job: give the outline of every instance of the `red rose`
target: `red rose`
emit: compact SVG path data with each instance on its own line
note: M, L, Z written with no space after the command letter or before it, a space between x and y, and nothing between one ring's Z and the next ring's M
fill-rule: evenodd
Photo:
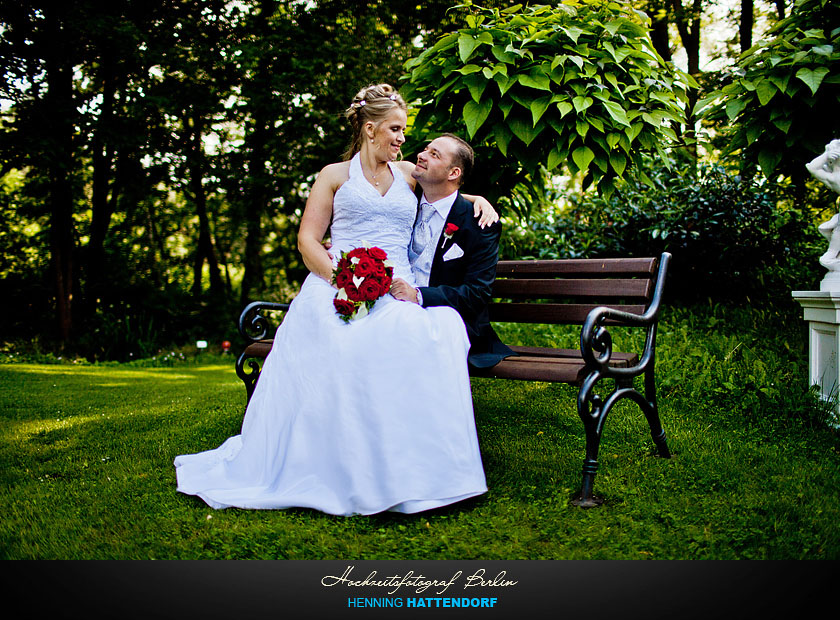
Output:
M356 258L360 258L363 256L368 256L366 248L355 248L346 254L347 259Z
M368 255L373 259L379 261L383 261L387 259L387 253L383 250L377 247L371 247L368 251Z
M337 288L343 288L353 283L353 274L348 270L343 270L337 272L335 276L335 280Z
M383 295L382 286L375 278L366 278L359 287L359 293L365 301L374 301Z
M337 265L336 270L342 271L346 271L351 269L352 265L349 259L345 256L338 261Z
M358 290L355 285L351 283L343 287L346 294L349 300L356 302L364 301L363 297Z
M356 308L354 303L348 300L334 299L334 306L339 315L349 316L354 312Z
M385 293L390 287L392 280L392 269L388 268L378 273L369 276L369 278L375 278L384 288Z
M359 257L359 262L355 265L354 274L359 277L365 277L373 273L378 263L368 256Z
M452 223L449 223L445 225L444 234L448 237L452 236L453 234L459 230L458 226Z
M388 269L380 262L375 262L373 269L369 277L375 277L380 280L388 275Z

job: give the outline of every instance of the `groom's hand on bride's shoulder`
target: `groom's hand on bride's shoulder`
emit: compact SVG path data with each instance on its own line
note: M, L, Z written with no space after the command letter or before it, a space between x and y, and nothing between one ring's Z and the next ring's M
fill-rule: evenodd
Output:
M413 303L418 303L417 296L417 289L416 289L401 278L395 278L392 282L390 292L392 296L399 300L412 302Z

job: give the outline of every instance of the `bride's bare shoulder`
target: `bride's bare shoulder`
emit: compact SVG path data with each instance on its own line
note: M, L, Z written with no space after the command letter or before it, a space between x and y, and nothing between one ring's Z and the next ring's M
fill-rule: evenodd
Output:
M402 173L409 185L413 188L416 182L412 175L415 168L415 164L408 161L403 160L395 162L398 168Z
M322 183L325 183L336 189L349 179L350 161L344 161L329 164L323 167L318 175L317 180Z

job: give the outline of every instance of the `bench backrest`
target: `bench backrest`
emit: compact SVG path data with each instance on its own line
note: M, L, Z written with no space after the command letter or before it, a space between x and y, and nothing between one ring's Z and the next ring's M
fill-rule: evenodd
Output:
M493 289L494 302L490 306L490 321L503 322L564 324L582 324L591 310L599 306L606 306L635 314L644 314L654 295L659 258L621 258L614 259L520 260L499 262Z

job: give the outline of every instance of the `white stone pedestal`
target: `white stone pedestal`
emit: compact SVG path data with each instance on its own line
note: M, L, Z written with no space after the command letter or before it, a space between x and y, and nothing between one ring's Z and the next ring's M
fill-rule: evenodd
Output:
M840 290L823 290L819 291L793 291L792 296L804 309L804 318L809 324L809 377L810 385L818 385L822 399L834 403L835 425L840 414L838 393L840 389L840 364L837 359L840 352Z

